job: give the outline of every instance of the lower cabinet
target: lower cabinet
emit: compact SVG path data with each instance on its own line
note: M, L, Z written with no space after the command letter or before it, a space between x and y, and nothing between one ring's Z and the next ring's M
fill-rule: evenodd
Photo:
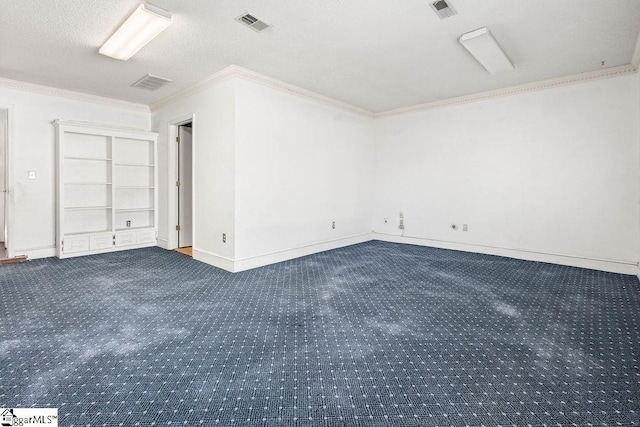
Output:
M147 230L127 231L120 231L116 232L115 237L115 246L118 247L134 245L156 244L156 238L154 229L145 229Z
M119 250L147 247L156 245L156 233L155 229L149 228L149 229L117 231L114 233L103 233L65 236L62 240L59 257L62 258L101 253Z

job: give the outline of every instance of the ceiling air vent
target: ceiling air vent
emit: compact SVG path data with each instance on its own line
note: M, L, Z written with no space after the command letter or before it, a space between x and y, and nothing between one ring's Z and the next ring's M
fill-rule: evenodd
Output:
M172 80L153 75L147 74L130 86L152 91L156 90L165 85L173 81Z
M235 19L241 23L254 30L258 32L262 31L269 27L269 25L259 19L248 13L244 14Z
M437 15L442 19L450 17L458 13L444 0L440 0L430 3L430 5Z

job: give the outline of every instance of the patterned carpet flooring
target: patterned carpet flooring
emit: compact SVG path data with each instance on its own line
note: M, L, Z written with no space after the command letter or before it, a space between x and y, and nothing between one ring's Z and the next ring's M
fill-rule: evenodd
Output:
M0 407L59 407L60 426L275 425L358 426L640 425L640 283L636 277L483 255L379 242L370 242L232 275L172 251L153 248L63 260L48 258L0 267Z

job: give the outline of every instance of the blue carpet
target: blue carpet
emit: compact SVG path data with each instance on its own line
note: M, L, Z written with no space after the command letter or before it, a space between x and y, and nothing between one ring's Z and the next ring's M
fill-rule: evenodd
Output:
M62 426L271 425L365 426L640 425L640 284L636 277L476 254L378 242L370 242L232 275L174 252L153 248L63 260L51 258L0 267L0 407L58 407Z

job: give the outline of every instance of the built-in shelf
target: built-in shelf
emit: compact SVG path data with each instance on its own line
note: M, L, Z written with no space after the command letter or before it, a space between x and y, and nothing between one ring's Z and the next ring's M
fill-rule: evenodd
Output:
M83 122L55 120L57 148L56 240L57 256L63 258L153 246L157 244L157 225L158 221L157 200L157 134L148 131L108 126Z
M65 156L64 159L67 160L80 160L99 161L110 161L113 159L109 158L87 157L66 156Z
M92 210L99 210L110 209L113 207L111 206L80 206L78 207L64 207L65 210L71 211Z
M128 208L118 209L114 210L118 213L123 212L137 212L154 211L154 208L150 207L151 208Z
M78 236L82 235L99 234L109 233L113 231L110 229L104 229L102 230L95 230L79 232L67 233L64 234L64 236Z
M80 185L93 186L112 185L112 183L110 182L64 182L64 185Z
M132 227L122 228L118 228L115 230L119 232L126 231L130 231L145 230L150 228L148 227L140 226L142 227Z
M156 165L151 164L141 163L115 163L115 166L134 167L153 167Z

